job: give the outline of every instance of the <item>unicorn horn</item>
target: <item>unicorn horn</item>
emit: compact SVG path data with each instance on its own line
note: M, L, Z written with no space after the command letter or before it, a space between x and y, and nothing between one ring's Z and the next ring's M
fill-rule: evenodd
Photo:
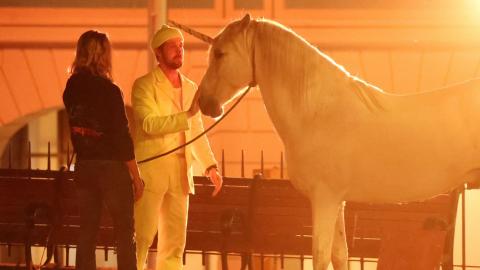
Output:
M213 42L213 38L210 37L191 28L181 24L175 22L171 20L169 20L168 23L169 24L182 30L205 42L209 44L212 44Z

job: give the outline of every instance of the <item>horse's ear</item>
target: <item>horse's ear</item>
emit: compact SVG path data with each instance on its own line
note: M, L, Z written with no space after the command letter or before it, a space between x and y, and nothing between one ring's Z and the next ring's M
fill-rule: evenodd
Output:
M247 13L242 19L240 22L241 29L242 28L243 28L247 27L251 20L250 14Z

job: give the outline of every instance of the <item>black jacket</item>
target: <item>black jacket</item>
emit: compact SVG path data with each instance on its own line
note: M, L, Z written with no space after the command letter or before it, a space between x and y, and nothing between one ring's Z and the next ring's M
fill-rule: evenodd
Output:
M77 154L77 161L86 160L114 160L125 161L134 159L133 142L128 127L128 121L126 116L123 98L121 90L117 86L107 79L83 71L74 74L69 78L63 95L63 99L69 119L72 143Z

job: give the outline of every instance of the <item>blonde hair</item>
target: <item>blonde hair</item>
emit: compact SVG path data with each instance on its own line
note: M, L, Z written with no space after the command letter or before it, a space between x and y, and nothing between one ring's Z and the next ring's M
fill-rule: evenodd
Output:
M94 75L100 76L110 80L112 80L111 47L109 40L106 34L93 30L89 30L81 35L77 43L76 55L73 63L71 67L71 74L79 73L81 71L86 71Z

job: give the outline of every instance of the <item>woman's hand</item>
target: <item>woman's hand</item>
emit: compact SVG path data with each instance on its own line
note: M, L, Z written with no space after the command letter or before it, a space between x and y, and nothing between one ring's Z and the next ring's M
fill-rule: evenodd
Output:
M134 197L135 201L139 200L143 194L145 184L142 178L141 178L137 163L135 159L131 159L133 160L125 161L125 163L129 171L132 180L132 184L134 195Z
M144 181L139 177L134 177L132 180L133 189L134 193L134 197L135 201L138 201L141 197L143 194L144 189L145 185Z

